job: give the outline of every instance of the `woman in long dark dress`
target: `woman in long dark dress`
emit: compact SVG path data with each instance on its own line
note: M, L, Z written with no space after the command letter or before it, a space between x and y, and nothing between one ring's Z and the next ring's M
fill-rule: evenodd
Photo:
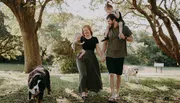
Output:
M93 36L93 34L90 26L89 25L85 25L82 29L82 32L83 36L81 38L81 42L84 42L83 46L82 44L84 50L86 51L82 58L76 58L76 63L78 68L79 74L80 83L79 86L79 91L81 94L83 99L85 99L87 96L88 91L90 91L99 92L102 88L102 83L101 76L100 72L99 65L98 61L94 52L94 50L95 48L98 55L99 55L102 61L105 59L102 54L102 52L99 46L99 43L97 38Z

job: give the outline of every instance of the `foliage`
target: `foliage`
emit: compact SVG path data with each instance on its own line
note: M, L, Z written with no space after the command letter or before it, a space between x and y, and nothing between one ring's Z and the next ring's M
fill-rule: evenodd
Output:
M22 55L22 38L19 36L9 34L11 33L7 31L7 27L9 27L5 25L4 22L5 17L7 18L0 10L0 33L1 31L0 36L0 56L4 57L5 58L12 59L10 58L15 59L16 59L16 56Z
M100 65L99 69L100 67L100 72L103 73L104 73L108 72L106 66L106 64L101 62L99 62L99 67Z
M153 66L154 62L161 62L165 64L165 66L176 66L176 61L174 60L170 57L169 57L159 49L158 48L152 36L151 37L148 33L140 32L136 32L138 33L134 33L134 42L129 44L128 47L128 52L129 54L126 59L126 62L130 64L137 65L148 65Z
M64 59L62 56L62 58L54 62L55 64L52 65L56 65L57 68L58 66L60 73L66 74L67 73L78 73L78 69L77 68L75 59L68 57L70 58L65 57Z

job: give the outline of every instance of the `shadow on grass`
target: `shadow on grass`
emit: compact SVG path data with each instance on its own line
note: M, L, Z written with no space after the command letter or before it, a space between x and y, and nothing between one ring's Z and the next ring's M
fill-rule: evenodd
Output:
M3 83L4 79L1 79L0 77L0 86L4 84Z
M120 90L120 100L117 100L117 103L141 103L154 102L152 103L173 102L173 103L176 101L175 98L180 98L178 94L179 93L175 94L176 91L180 89L180 81L172 79L168 79L160 78L156 80L156 79L147 78L145 79L140 81L140 84L130 83L129 83L122 81L122 86ZM79 75L63 75L61 76L51 76L52 91L50 96L47 95L47 91L45 91L43 101L43 103L57 103L57 99L63 102L58 102L60 103L108 103L109 92L105 89L98 93L89 92L89 96L84 102L81 98L78 92L79 81L78 76ZM6 95L0 96L0 102L3 103L28 103L28 93L27 86L23 86L22 88L17 91L10 93ZM102 75L104 88L109 88L108 82L108 78L105 74L103 77ZM0 85L3 85L3 80L0 79ZM153 91L149 91L142 88L149 88ZM164 90L158 87L166 87ZM135 87L133 88L130 86L134 85Z
M125 83L121 89L120 92L120 96L126 100L129 102L127 103L135 103L133 102L142 103L148 102L159 103L170 103L168 102L177 103L175 102L179 103L180 102L180 98L179 93L176 92L180 90L180 81L172 79L169 79L159 78L156 80L149 78L144 79L146 80L142 80L141 79L140 84L130 83ZM135 87L133 88L130 86L134 85ZM143 89L146 88L148 89ZM151 90L148 90L149 89Z
M63 101L59 103L82 103L85 101L83 101L78 92L78 88L79 82L78 78L75 78L70 82L66 80L62 79L61 80L59 76L52 76L51 78L52 90L51 95L47 95L47 91L45 91L43 101L43 103L56 103L58 102L55 100L59 99ZM1 94L3 96L0 96L0 103L28 103L28 93L27 86L24 86L17 91L15 91L5 95ZM100 94L105 94L102 92L97 94L95 93L89 93L90 95L88 99L84 102L87 103L107 103L106 96ZM106 94L108 95L107 92ZM13 87L12 90L13 91Z

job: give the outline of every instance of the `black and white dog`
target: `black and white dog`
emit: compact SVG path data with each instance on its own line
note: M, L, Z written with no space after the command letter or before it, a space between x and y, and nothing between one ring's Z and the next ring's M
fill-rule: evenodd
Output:
M37 66L29 75L28 80L28 84L29 98L29 102L30 102L34 100L38 103L42 103L43 96L45 88L47 88L48 92L49 95L51 90L50 79L50 75L48 71L49 70L44 69L44 67L42 66Z

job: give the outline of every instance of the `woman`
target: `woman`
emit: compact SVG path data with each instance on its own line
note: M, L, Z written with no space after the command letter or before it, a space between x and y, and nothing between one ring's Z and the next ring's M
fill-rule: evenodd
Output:
M79 91L80 92L83 99L85 99L86 98L88 94L88 90L90 91L99 92L100 89L102 89L102 84L101 77L100 73L99 64L97 60L96 56L94 52L94 49L96 49L97 53L101 58L102 61L105 60L105 57L103 57L102 52L100 49L98 39L95 37L94 37L90 26L89 25L85 25L82 29L82 32L83 36L81 38L81 42L84 42L83 46L82 44L84 50L86 51L82 58L76 58L76 62L78 69L80 77L79 76L80 80Z

